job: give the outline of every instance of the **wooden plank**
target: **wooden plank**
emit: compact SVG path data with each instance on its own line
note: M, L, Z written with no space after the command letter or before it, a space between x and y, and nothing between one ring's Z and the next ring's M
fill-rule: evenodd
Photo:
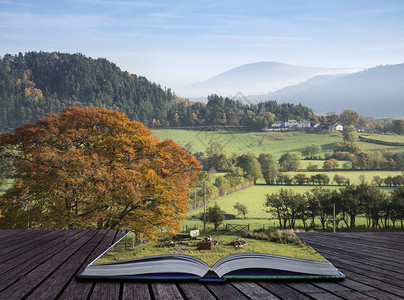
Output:
M4 240L10 236L15 235L17 230L9 229L0 229L0 240Z
M378 241L380 240L374 240L373 242L370 240L362 240L359 235L356 239L345 238L341 235L336 234L335 237L331 232L327 235L323 234L316 235L309 236L311 235L297 234L305 241L315 241L321 242L326 245L331 237L333 241L333 245L332 249L355 249L358 244L363 245L362 249L364 253L378 253L388 251L389 255L392 255L404 257L403 249L395 249L391 245L387 245ZM399 237L404 237L403 235L399 235Z
M288 286L282 282L260 281L259 280L258 284L278 297L282 299L311 299L307 296L306 296L304 292L300 292Z
M67 285L65 289L59 299L74 299L87 298L94 286L96 281L92 280L80 281L73 277L72 279ZM86 266L112 245L113 241L116 236L116 230L108 230L110 231L103 230L106 234L100 243L92 252L88 258L84 261L82 265L79 269L76 274L77 275L83 272Z
M51 248L59 243L61 243L70 236L72 236L76 233L67 231L62 234L59 234L48 239L39 241L38 243L34 243L35 248L27 247L27 251L24 251L24 249L21 249L21 253L19 250L16 251L17 253L14 258L13 256L10 257L6 255L7 259L0 261L0 275L12 269L17 267L22 264L26 264L28 260L29 260L42 253L47 249Z
M167 300L174 299L184 299L181 294L178 288L175 284L176 283L157 282L153 282L152 284L151 282L151 292L153 296L154 299L158 300L162 300L167 299Z
M336 249L329 250L329 248L323 245L316 243L310 243L311 246L322 253L326 257L338 256L340 258L347 258L352 260L356 262L363 262L364 264L368 264L372 266L376 266L380 268L395 272L404 275L404 271L401 265L400 261L396 260L392 261L393 260L386 260L384 256L385 252L381 255L373 254L375 255L369 255L359 252L361 251L349 250L340 250L342 249L334 250Z
M404 257L403 249L395 249L391 245L387 245L379 242L379 240L375 240L372 244L371 241L365 243L362 239L359 238L355 240L345 240L342 238L336 238L332 237L334 242L333 249L349 249L356 250L356 245L361 245L361 249L364 253L369 255L371 254L387 252L384 256L394 258L398 256ZM325 246L331 237L322 235L321 236L308 238L313 240L312 241L321 243Z
M206 300L214 300L215 298L204 285L198 282L185 282L183 283L178 283L177 285L182 295L183 295L185 299Z
M391 300L402 300L403 298L404 297L397 296L387 292L378 290L372 290L374 291L369 291L365 292L366 295L370 297L372 297L376 299Z
M35 231L30 233L16 236L14 238L7 241L3 241L3 245L0 245L0 255L2 262L3 260L3 256L9 253L13 254L17 249L24 248L31 244L36 242L44 238L44 236L49 235L53 235L56 233L53 231L39 231L37 232Z
M316 299L338 299L341 297L337 297L335 294L329 293L333 291L331 291L326 289L322 289L310 282L303 281L303 282L290 282L285 283L287 286L291 287L297 291L304 294L308 296L310 296ZM343 289L350 290L346 288L345 288Z
M363 263L372 265L373 266L377 266L383 269L384 268L390 271L394 270L395 272L399 273L404 274L400 261L400 258L396 254L390 253L388 249L381 252L374 252L375 253L364 252L363 248L367 249L368 247L360 244L359 242L353 247L346 247L341 243L337 246L329 247L329 239L326 243L311 239L312 240L306 240L307 243L315 249L321 252L326 258L332 255L336 255L339 257L354 259L356 261L363 261ZM383 252L383 256L379 254Z
M398 286L401 287L404 279L404 276L397 273L386 270L362 263L356 263L355 261L344 258L341 259L337 256L333 256L329 255L327 256L334 265L338 268L342 268L353 271L357 273L379 279Z
M45 230L13 230L13 234L9 235L7 238L7 239L0 240L0 246L3 246L7 244L14 244L18 243L18 240L23 240L27 238L27 237L31 239L35 236L38 236L43 234L44 232L45 234Z
M95 235L89 238L89 240L79 249L54 272L44 281L41 284L38 288L29 295L26 299L33 299L33 300L41 298L51 299L55 299L60 294L61 294L66 284L76 276L77 271L86 259L91 253L94 249L105 236L105 232L94 230ZM52 289L49 289L49 286L52 286Z
M376 290L375 288L369 285L364 284L353 280L349 278L345 278L344 280L338 282L338 284L342 285L352 290L354 290L360 292L364 292L369 291Z
M335 249L335 242L332 236L328 239L328 243L333 245L330 251L334 252L335 256L327 254L329 252L324 245L323 249L319 249L318 250L317 244L313 244L312 241L316 239L317 235L309 241L309 244L314 246L318 251L332 262L337 268L341 269L342 266L342 272L348 272L353 271L354 277L349 277L362 283L366 283L373 286L383 289L383 285L382 282L386 283L390 288L394 288L393 287L392 283L399 287L402 285L400 280L394 277L389 274L379 274L384 272L378 268L371 270L365 270L362 266L356 267L352 267L350 263L346 263L350 256L344 256L338 255L338 250ZM358 242L355 248L361 250L365 248L366 250L366 246L364 246ZM364 276L366 277L359 277L362 279L358 281L358 275ZM368 279L365 278L370 278L370 282ZM371 280L378 279L375 281ZM332 242L329 240L332 239ZM366 281L364 282L364 278Z
M373 245L378 245L386 248L399 250L402 251L404 250L404 232L379 232L375 233L369 232L365 232L363 233L336 233L336 238L338 238L353 242L357 241L359 240L362 244Z
M310 245L318 244L325 247L329 250L342 251L350 251L357 252L358 245L361 245L360 250L363 255L373 256L377 256L377 253L384 253L383 258L391 261L395 261L399 258L404 258L404 252L399 250L391 249L388 247L373 246L368 244L362 244L359 238L356 242L350 242L342 240L338 240L331 235L326 236L324 235L314 236L302 235L301 238ZM331 238L333 241L332 247L330 247L329 242Z
M364 275L345 269L341 268L342 271L350 278L361 283L368 285L383 291L392 293L393 294L404 298L404 289L397 286L384 281L382 281L373 277L372 278L372 274L368 274L368 276Z
M53 232L49 232L53 234L46 235L42 235L40 239L35 239L33 243L29 243L29 244L21 247L8 253L1 255L0 262L0 263L4 263L4 262L8 263L11 261L24 261L24 259L20 256L25 256L28 254L36 253L38 249L42 249L42 247L44 244L48 245L52 244L52 241L57 239L61 236L64 236L67 231L63 232L55 231ZM80 231L75 231L78 232Z
M351 291L351 289L345 286L338 284L334 282L324 281L313 281L313 283L312 284L317 287L321 288L324 290L331 292L347 292Z
M78 232L76 231L68 231L54 247L49 247L45 244L39 248L39 254L35 256L31 256L31 253L27 253L27 255L20 258L25 260L19 262L18 265L1 275L0 286L0 292L7 288L22 277L29 273L36 268L61 251L65 248L67 243L72 243L78 239L86 233L83 231Z
M336 292L337 295L345 299L352 300L365 300L372 299L372 297L368 295L364 294L354 291L343 291L341 292ZM373 299L375 299L374 297Z
M120 297L120 284L116 282L103 282L103 284L95 285L93 290L89 299L92 300L118 300Z
M21 298L25 297L34 289L44 280L56 269L73 254L87 241L89 237L94 235L96 233L92 231L86 231L85 235L81 237L77 240L69 244L61 251L30 272L24 276L19 279L18 284L12 285L1 293L0 296L4 298Z
M313 299L322 300L339 300L344 299L341 297L330 293L324 292L322 293L314 293L309 296L313 298Z
M233 286L237 288L240 292L248 297L248 298L253 299L281 299L272 293L253 282L249 281L236 281L231 283Z
M242 294L233 286L229 283L227 282L225 283L207 283L206 286L213 296L219 299L223 299L223 300L227 299L231 300L232 299L248 299L247 297Z
M396 266L389 266L386 264L383 265L382 263L357 258L355 259L350 259L346 256L342 256L327 254L327 257L336 263L342 266L349 265L349 268L355 267L357 269L365 270L369 272L381 275L387 278L392 278L400 280L404 280L404 273L399 270L398 267L403 262L398 261Z
M150 296L149 288L147 283L129 282L124 282L123 284L123 288L122 299L125 300L147 300L151 299L151 294Z

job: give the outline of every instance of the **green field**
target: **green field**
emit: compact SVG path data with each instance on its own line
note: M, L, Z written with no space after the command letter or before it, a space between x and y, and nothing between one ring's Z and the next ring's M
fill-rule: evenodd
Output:
M279 158L284 152L294 152L300 154L306 145L312 143L320 144L323 152L333 152L333 145L343 140L340 132L307 133L302 131L286 132L255 132L244 130L201 131L177 129L152 129L153 135L163 140L167 138L172 139L180 145L184 146L189 142L192 146L192 152L205 152L209 144L209 140L213 137L224 145L224 152L239 155L246 152L263 153L269 153ZM369 143L359 142L359 145L366 151L378 151L384 149L395 152L404 151L404 147L379 145ZM404 141L404 137L398 136L382 135L372 135L368 137L378 139L379 136L381 140L393 141ZM395 138L400 138L399 140L395 140Z
M251 228L261 228L271 226L278 226L278 221L274 216L267 212L268 208L264 206L266 199L266 194L276 193L281 189L292 189L296 193L303 193L315 188L311 185L300 186L296 185L265 185L263 180L259 180L257 185L251 187L232 194L220 197L206 206L213 206L215 201L225 213L237 215L238 211L234 209L234 205L239 202L247 206L248 210L247 219L243 219L240 214L236 219L226 221L232 224L250 224ZM336 171L328 172L321 171L317 172L303 172L309 176L319 173L326 173L332 181L333 175L338 174L350 179L351 184L360 184L360 177L363 173L366 182L371 183L375 175L379 176L383 178L390 176L402 175L401 171ZM200 208L188 212L187 217L182 223L182 228L202 228L204 223L199 220L190 218L196 216L204 211ZM366 224L365 218L358 218L357 223L358 226ZM325 188L334 189L339 189L344 186L330 185ZM387 193L394 189L393 187L381 187ZM287 172L291 176L301 172ZM298 221L297 226L303 226ZM212 229L210 223L207 228Z
M340 132L305 133L300 131L290 132L254 132L243 130L199 131L176 129L156 129L151 132L160 139L172 139L182 146L190 143L192 147L192 152L205 152L212 137L221 142L224 147L224 152L239 155L246 152L263 153L269 153L278 158L284 153L289 152L301 153L305 146L311 143L319 144L322 148L322 152L333 152L333 145L343 140ZM277 226L277 220L272 218L264 206L265 195L277 192L282 188L291 188L297 193L302 193L313 188L313 186L272 186L264 185L262 180L258 180L258 185L220 198L216 200L222 210L229 214L237 214L233 207L235 203L239 202L245 204L249 211L247 220L239 218L228 221L234 224L249 224L254 228L261 228L265 226ZM365 176L366 182L371 183L375 175L384 178L403 174L399 171L322 171L323 160L301 160L301 169L306 169L309 163L318 165L319 170L315 172L306 172L308 177L320 173L325 173L330 177L331 183L335 174L341 175L350 179L351 184L359 184L361 174ZM384 149L395 152L404 151L404 147L386 146L368 143L360 142L360 146L366 151L378 151ZM370 138L388 141L404 141L404 137L382 135L366 134ZM187 219L182 222L183 228L196 226L201 229L201 221L194 219ZM199 209L189 212L187 216L197 215L203 210ZM365 224L365 218L358 218L357 225ZM342 187L334 185L326 187L334 190ZM383 187L382 189L388 192L393 188ZM289 172L291 177L297 172ZM340 167L345 162L339 161ZM212 181L218 175L212 176Z
M247 206L248 210L247 217L255 219L267 219L270 215L265 211L269 208L263 207L266 200L266 194L270 194L278 192L281 189L292 188L295 193L303 193L313 188L313 186L295 186L273 185L256 185L251 187L232 194L217 198L216 202L224 212L231 214L237 214L237 210L232 207L238 202L239 202ZM204 211L201 207L200 209L193 210L188 212L188 216L196 215ZM215 201L214 201L210 203L209 202L208 207L213 206ZM332 189L338 189L338 186L333 186Z
M322 148L323 152L332 152L334 144L341 141L342 137L340 133L336 132L320 134L311 134L303 132L254 132L243 130L204 131L200 131L167 129L162 130L156 129L151 132L160 139L172 139L180 145L184 146L190 142L192 146L192 152L205 152L209 144L209 140L213 137L223 144L224 148L224 152L238 155L246 152L263 153L269 153L277 157L286 152L291 152L300 153L307 144L314 143L319 144Z
M379 151L385 149L389 151L396 152L403 152L404 150L404 146L392 146L380 145L367 142L359 142L359 144L365 152L366 151ZM365 137L366 138L372 139L389 142L395 142L404 143L404 136L394 135L369 134L360 134L360 135Z
M400 135L392 134L382 134L364 133L360 133L359 135L364 137L366 138L383 141L390 142L395 142L404 143L404 136Z

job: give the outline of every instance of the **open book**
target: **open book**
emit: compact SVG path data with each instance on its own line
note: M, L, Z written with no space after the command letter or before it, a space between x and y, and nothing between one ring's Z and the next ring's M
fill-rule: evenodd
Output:
M181 254L168 254L154 255L123 260L134 251L130 241L125 236L86 267L83 273L78 276L82 278L107 278L138 279L178 279L182 280L189 279L212 281L219 281L229 279L281 279L302 278L307 279L330 278L345 278L345 275L340 272L330 263L316 253L317 257L323 261L294 258L264 253L236 253L220 259L212 267L200 258L194 256ZM198 250L208 256L210 250ZM140 252L146 248L140 248ZM225 250L219 252L227 252Z

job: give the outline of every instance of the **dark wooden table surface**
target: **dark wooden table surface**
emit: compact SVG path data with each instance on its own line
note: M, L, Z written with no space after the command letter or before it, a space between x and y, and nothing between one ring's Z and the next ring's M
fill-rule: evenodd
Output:
M234 281L223 284L190 282L141 282L77 281L76 276L90 262L124 234L124 231L116 230L0 230L0 299L178 299L361 299L404 299L404 232L368 233L299 233L300 237L347 275L347 279L340 281Z

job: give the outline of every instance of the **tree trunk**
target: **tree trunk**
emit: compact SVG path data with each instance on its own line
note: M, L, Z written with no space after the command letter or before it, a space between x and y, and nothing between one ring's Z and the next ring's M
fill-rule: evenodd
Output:
M355 228L355 215L350 215L350 228Z

